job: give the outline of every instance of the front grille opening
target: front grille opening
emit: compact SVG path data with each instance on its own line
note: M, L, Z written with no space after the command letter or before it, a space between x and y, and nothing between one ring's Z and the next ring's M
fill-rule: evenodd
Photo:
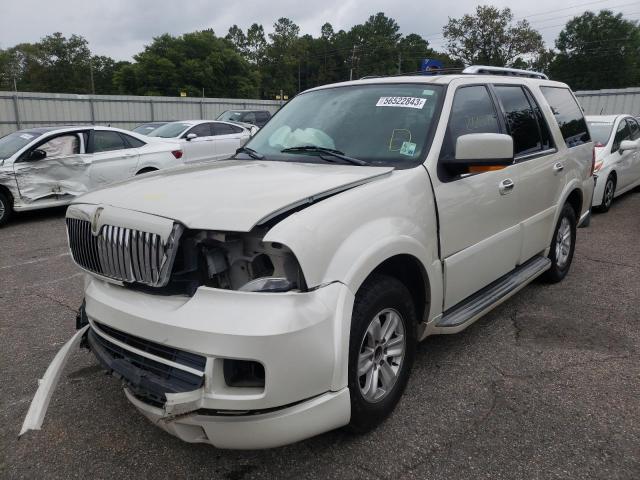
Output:
M224 378L227 386L244 388L249 387L264 389L265 383L265 372L264 367L260 362L239 360L225 359L223 365Z

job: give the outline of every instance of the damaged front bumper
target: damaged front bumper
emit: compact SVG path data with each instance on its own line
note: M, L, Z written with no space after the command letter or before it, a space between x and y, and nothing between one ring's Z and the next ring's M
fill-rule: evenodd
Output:
M348 322L354 297L346 286L337 282L307 293L254 293L202 288L192 297L166 297L150 295L91 279L86 287L86 314L90 325L86 335L86 343L104 367L123 380L127 397L152 422L185 441L209 443L220 448L269 448L297 441L348 424L350 417L350 404L347 386ZM227 362L247 362L263 367L262 384L230 382Z

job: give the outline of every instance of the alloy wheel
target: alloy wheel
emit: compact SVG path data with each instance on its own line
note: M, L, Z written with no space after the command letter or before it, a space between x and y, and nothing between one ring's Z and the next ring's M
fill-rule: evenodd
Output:
M373 403L382 400L391 392L397 380L401 370L406 348L406 340L404 320L395 309L384 309L372 319L362 339L358 359L358 369L357 374L360 391L365 400Z
M566 217L563 217L556 236L555 255L556 261L559 268L564 268L567 264L571 248L572 237L570 220Z

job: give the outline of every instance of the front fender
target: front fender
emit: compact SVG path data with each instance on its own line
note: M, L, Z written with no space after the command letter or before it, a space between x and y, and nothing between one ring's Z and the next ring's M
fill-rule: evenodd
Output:
M326 199L286 218L271 229L265 237L265 241L282 243L292 250L299 262L309 288L337 281L346 284L354 294L370 273L388 258L398 255L410 255L419 260L427 273L431 292L431 309L441 305L442 279L441 267L438 255L438 239L436 209L427 172L422 166L406 170L396 170L390 175L360 186Z

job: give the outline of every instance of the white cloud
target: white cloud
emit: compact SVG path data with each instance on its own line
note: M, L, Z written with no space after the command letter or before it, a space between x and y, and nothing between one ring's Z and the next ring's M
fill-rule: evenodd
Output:
M5 48L21 42L33 42L58 30L67 36L75 33L86 37L94 53L108 55L118 59L129 59L154 37L167 32L176 35L204 28L213 28L218 35L224 35L232 24L237 24L245 29L253 23L262 23L268 33L278 17L288 17L299 25L303 33L318 35L322 24L329 22L337 29L349 29L352 25L363 22L371 15L381 11L397 21L403 33L417 33L423 35L436 47L442 46L441 30L449 18L472 12L478 4L478 0L458 0L454 2L407 0L325 0L315 3L297 0L242 0L234 2L215 0L111 0L99 2L82 0L3 0L0 10L0 47ZM543 15L532 16L530 20L535 27L539 28L547 43L551 46L563 23L576 13L589 9L597 9L629 4L622 0L571 0L566 6L554 0L539 0L535 2L518 0L496 0L484 2L500 7L509 6L517 17L548 12ZM633 5L614 10L633 12Z

